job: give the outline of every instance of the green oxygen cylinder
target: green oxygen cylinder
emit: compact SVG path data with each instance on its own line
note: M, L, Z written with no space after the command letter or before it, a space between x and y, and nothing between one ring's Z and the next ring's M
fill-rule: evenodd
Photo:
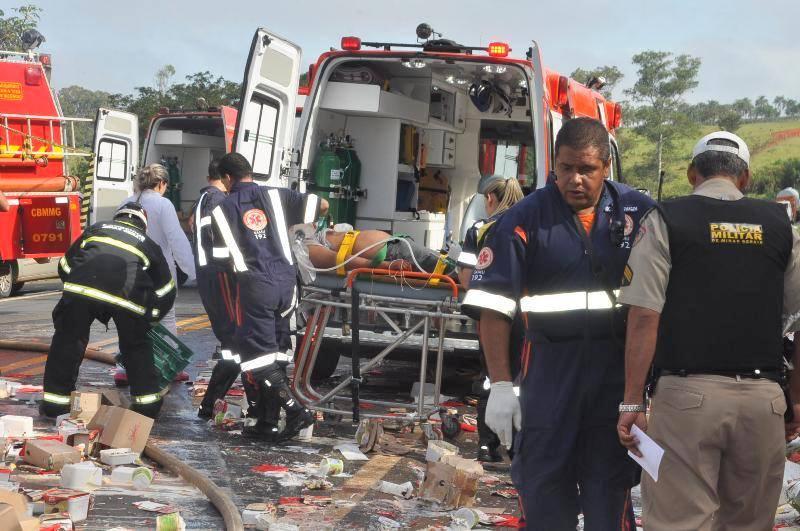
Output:
M343 176L342 178L343 184L347 191L347 195L342 200L342 213L340 222L345 222L355 226L356 218L357 197L356 194L359 188L361 169L361 163L353 146L348 136L347 142L336 150L342 166Z
M330 187L338 185L341 179L341 163L339 158L331 146L329 141L325 141L320 144L316 160L312 170L314 184L316 189L315 192L320 198L327 199L330 205L329 210L332 219L336 222L334 204L335 200L330 192Z

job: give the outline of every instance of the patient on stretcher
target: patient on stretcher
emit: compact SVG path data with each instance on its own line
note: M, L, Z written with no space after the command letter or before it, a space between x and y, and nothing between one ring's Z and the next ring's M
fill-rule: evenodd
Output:
M419 265L425 273L452 274L456 266L453 261L438 252L418 245L410 237L401 235L391 235L381 230L335 230L324 227L317 228L310 224L292 226L292 234L296 235L302 231L302 240L307 250L311 262L315 268L322 269L333 268L339 266L339 272L360 268L376 268L402 270L421 270L414 263ZM342 270L341 264L347 261ZM352 228L347 224L346 229Z

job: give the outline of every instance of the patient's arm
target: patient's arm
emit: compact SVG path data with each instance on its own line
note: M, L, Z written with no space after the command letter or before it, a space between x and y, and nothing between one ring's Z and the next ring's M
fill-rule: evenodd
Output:
M330 268L338 265L337 256L337 252L319 245L308 245L309 257L316 268ZM372 267L372 259L357 257L348 262L345 266L345 270L351 270L357 268L368 268Z

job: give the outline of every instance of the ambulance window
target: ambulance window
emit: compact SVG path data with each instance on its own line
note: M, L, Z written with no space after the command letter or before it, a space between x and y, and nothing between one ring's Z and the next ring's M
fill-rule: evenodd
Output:
M254 96L248 104L244 128L241 152L251 163L254 174L269 176L271 172L278 121L279 110L278 103L258 96Z
M512 178L517 178L523 188L536 188L536 176L535 151L533 147L533 131L530 123L483 120L481 124L478 159L478 165L481 175L502 175Z
M125 181L128 175L127 168L127 151L128 147L126 143L119 141L107 139L101 139L99 143L98 150L96 175L98 179L117 181Z

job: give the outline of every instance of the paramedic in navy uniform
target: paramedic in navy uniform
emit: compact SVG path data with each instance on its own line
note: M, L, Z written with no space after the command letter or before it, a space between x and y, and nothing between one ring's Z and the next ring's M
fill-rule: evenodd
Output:
M232 356L246 376L254 378L259 388L259 398L256 406L258 421L255 427L246 428L244 434L270 441L283 440L293 437L302 429L313 423L314 415L299 403L291 391L285 369L291 358L287 352L291 348L289 318L297 303L296 279L297 273L289 242L288 226L300 223L311 223L327 211L328 203L312 194L303 194L288 189L262 186L253 181L251 164L240 154L230 153L221 158L217 169L221 176L227 176L232 183L228 197L212 211L212 219L228 250L236 279L236 304L237 324L234 336ZM281 434L277 434L269 404L275 396L286 412L286 426Z
M555 180L523 199L500 219L479 254L464 305L481 311L481 336L496 338L484 344L491 385L485 420L506 446L510 445L513 427L517 429L512 474L528 529L548 531L575 530L579 513L583 512L586 531L635 529L629 490L637 479L637 467L617 440L616 421L624 387L624 315L615 298L641 217L655 204L650 198L624 185L606 180L611 164L609 135L602 123L585 117L566 121L555 141ZM511 322L519 311L526 326L526 340L523 347L520 397L515 396L508 363Z

